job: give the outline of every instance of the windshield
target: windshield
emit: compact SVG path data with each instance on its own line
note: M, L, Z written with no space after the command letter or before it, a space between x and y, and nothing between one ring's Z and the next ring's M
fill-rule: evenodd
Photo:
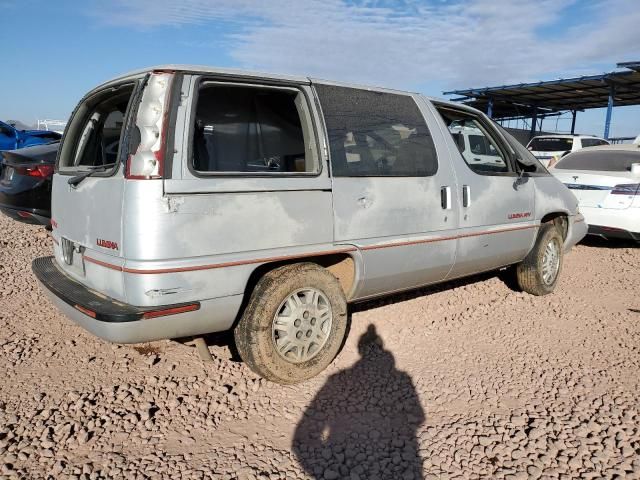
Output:
M568 155L561 160L555 167L556 169L571 170L588 170L618 172L630 172L632 163L640 163L640 148L639 151L606 149L594 150L583 149Z
M532 151L548 152L559 151L568 151L572 149L573 143L573 138L542 137L539 137L532 139L528 147Z

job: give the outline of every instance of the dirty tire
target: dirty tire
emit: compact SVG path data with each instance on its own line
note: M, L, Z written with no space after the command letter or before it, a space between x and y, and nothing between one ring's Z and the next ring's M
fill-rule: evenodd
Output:
M516 270L516 275L518 284L522 290L528 293L539 296L546 295L552 293L555 288L562 269L563 257L563 237L553 223L547 223L542 226L535 244L533 248L522 262L517 265ZM555 276L551 281L545 282L543 275L543 262L545 251L550 243L555 243L559 262Z
M258 282L253 291L243 314L234 331L236 347L243 361L257 374L271 381L281 384L295 384L316 376L331 363L341 348L347 330L347 301L338 281L328 270L312 263L298 263L277 268L265 274ZM292 363L283 358L276 350L272 335L272 322L283 301L296 291L305 288L314 288L323 293L330 303L333 319L326 342L315 356L301 363Z

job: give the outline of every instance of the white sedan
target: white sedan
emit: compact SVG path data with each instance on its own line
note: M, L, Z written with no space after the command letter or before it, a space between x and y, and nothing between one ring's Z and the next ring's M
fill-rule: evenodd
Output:
M571 190L579 201L579 208L589 226L589 233L607 238L621 238L632 239L640 242L640 145L626 145L593 147L568 154L548 170Z

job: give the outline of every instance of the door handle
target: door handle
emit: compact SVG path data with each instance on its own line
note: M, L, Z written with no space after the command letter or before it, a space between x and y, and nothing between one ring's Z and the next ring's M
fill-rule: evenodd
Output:
M470 187L467 185L463 185L462 193L463 197L463 207L469 207L470 203Z
M451 188L448 186L442 186L441 189L441 203L442 209L448 210L451 209Z

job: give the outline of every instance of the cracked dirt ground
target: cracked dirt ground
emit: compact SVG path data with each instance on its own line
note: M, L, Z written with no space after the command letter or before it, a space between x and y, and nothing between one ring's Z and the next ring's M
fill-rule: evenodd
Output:
M545 298L514 292L496 275L490 274L354 306L351 331L342 353L322 375L299 386L284 387L261 380L233 358L226 336L210 337L214 363L201 363L193 348L173 340L133 346L110 345L86 333L57 312L41 293L30 270L31 259L50 253L50 240L42 228L20 225L0 216L0 478L184 478L259 479L578 478L640 478L640 249L629 244L591 240L568 253L558 290Z

